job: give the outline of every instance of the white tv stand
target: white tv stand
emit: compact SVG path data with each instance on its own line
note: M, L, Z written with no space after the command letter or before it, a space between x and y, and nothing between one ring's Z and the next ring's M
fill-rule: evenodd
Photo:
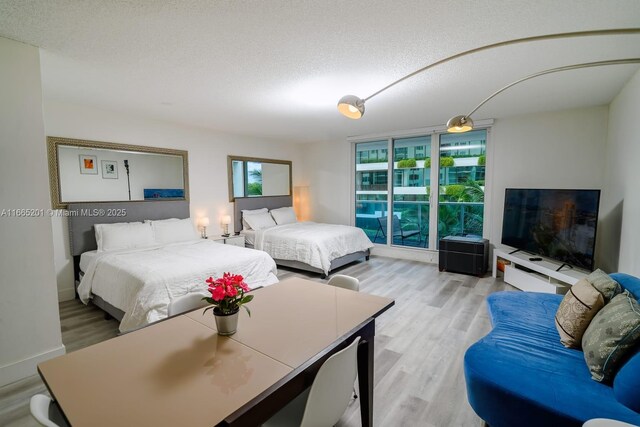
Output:
M511 265L505 265L504 277L504 281L509 284L524 291L552 293L557 294L565 294L571 286L581 279L587 276L588 272L576 269L572 269L565 267L559 271L555 271L563 264L546 258L520 251L514 253L510 253L504 250L495 249L493 252L493 277L497 278L498 273L497 262L499 258L504 260L511 261ZM543 261L529 261L534 257L540 257ZM533 270L530 272L515 267L518 266Z

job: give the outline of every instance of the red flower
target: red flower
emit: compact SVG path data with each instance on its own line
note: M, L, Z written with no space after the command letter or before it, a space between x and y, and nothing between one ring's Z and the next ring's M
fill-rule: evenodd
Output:
M235 275L225 271L222 277L214 280L211 276L205 281L208 286L208 290L212 297L206 300L215 306L224 313L227 313L238 309L242 306L250 313L249 309L243 305L253 300L253 295L243 295L250 290L249 286L245 283L243 275Z
M227 285L229 286L225 286L226 290L226 295L229 297L235 297L238 293L238 291L236 287L232 285Z
M209 288L209 292L210 291L212 295L212 299L215 301L222 301L225 297L225 295L224 288L220 286L219 287Z

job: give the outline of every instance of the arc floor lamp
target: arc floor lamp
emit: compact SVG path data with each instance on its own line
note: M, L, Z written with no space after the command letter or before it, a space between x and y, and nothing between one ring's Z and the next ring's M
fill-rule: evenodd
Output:
M610 29L560 33L528 37L499 42L468 50L437 61L411 73L393 82L365 98L352 95L343 96L338 103L338 111L345 116L352 119L359 119L365 114L365 102L399 83L434 67L464 56L486 50L504 46L553 39L634 34L640 34L640 28L623 28L621 29ZM467 115L455 117L449 120L447 128L451 132L465 132L473 129L473 123L469 116L493 97L512 86L524 81L547 74L575 69L609 65L627 64L640 62L635 58L627 59L595 62L565 66L539 72L523 78L504 87L487 98Z
M594 67L614 65L623 65L627 64L640 63L640 58L623 59L602 61L569 65L541 71L527 76L517 80L503 87L485 99L466 115L459 115L452 118L447 122L447 131L451 133L462 133L467 132L473 129L473 120L469 117L491 99L509 88L527 80L540 76L565 71Z

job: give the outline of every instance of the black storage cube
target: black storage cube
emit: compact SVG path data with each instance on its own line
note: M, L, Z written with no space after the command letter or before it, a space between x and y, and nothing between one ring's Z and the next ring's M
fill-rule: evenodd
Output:
M465 237L449 236L440 239L439 246L439 270L482 276L488 271L489 241L485 239L473 237Z

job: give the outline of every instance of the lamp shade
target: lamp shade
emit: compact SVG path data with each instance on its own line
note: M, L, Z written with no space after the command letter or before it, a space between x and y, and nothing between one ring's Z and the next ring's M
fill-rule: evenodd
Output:
M308 221L310 217L309 210L309 186L294 186L293 196L294 208L296 214L299 221Z
M222 216L221 222L223 225L227 225L231 224L231 216L229 215L226 215Z
M462 133L470 131L473 129L473 121L468 117L463 115L459 115L452 118L447 122L447 131L451 133Z
M199 226L204 227L205 227L209 226L210 222L208 217L200 217L198 221Z
M362 117L364 113L365 109L364 104L364 100L354 95L346 95L341 98L338 103L338 109L340 113L346 117L353 119L358 119Z

